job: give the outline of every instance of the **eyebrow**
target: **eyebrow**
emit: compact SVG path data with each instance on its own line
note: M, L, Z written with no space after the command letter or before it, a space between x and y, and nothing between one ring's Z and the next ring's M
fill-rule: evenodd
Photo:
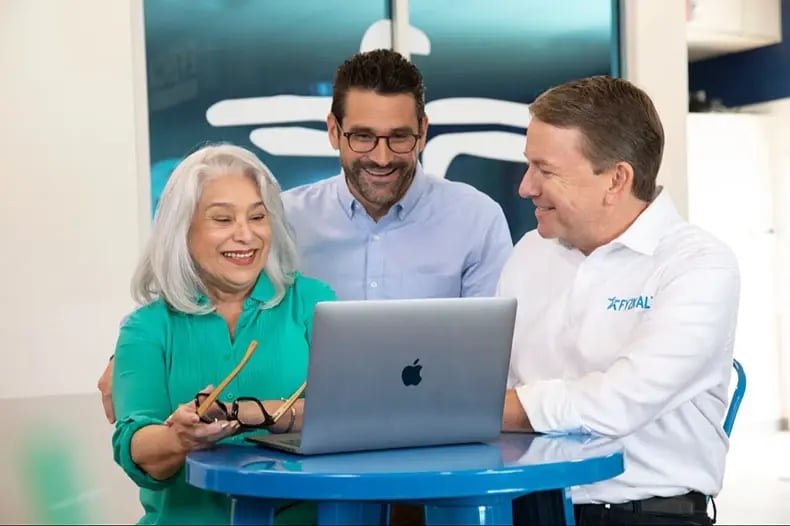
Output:
M210 204L206 207L206 211L207 211L215 207L224 208L230 208L232 209L236 207L232 204L227 202L215 202ZM259 201L253 204L247 209L251 210L258 207L265 207L263 201Z
M530 161L527 157L526 152L524 152L524 156L528 164L534 164L539 167L542 168L546 167L552 169L558 169L557 165L551 163L543 159L534 159Z
M373 135L377 135L377 132L373 129L369 127L363 126L352 126L348 131L352 133L369 133ZM401 127L391 128L388 132L388 134L399 133L405 133L412 134L416 133L411 126L402 126Z

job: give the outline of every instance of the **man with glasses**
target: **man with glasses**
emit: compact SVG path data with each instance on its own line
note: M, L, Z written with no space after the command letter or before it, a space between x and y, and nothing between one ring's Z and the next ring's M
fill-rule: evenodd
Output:
M382 49L355 55L341 65L336 72L331 110L327 122L330 143L339 153L342 170L337 176L287 191L282 195L287 218L294 230L302 258L302 273L327 281L341 300L484 296L494 296L499 275L512 250L512 241L502 209L493 199L468 185L425 174L417 158L425 145L429 121L425 113L423 78L416 67L396 52ZM421 507L393 506L391 524L423 523Z
M424 174L417 158L426 143L428 120L425 112L423 79L417 68L398 53L384 49L356 54L338 68L334 83L332 106L327 122L330 143L339 153L342 172L334 177L287 191L283 195L286 215L295 232L302 259L302 273L324 280L332 286L340 299L392 299L438 297L494 296L498 277L512 249L510 233L501 207L488 196L468 185Z

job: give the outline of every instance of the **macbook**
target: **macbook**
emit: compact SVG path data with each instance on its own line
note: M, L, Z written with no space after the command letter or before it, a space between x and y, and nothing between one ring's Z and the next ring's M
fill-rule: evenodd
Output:
M440 299L379 300L322 302L315 306L302 429L300 433L253 435L246 439L265 446L303 455L492 441L499 437L516 311L516 300L512 298L448 298Z

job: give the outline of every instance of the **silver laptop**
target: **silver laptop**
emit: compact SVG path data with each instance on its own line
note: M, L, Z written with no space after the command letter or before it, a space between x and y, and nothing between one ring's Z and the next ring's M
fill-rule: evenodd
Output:
M315 306L302 433L254 435L246 437L248 441L298 454L315 454L492 441L499 437L516 311L516 300L512 298L453 298L435 299L345 301L319 303Z

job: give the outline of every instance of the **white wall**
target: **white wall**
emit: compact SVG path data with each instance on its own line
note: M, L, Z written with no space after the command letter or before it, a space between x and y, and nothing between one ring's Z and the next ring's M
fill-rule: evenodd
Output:
M120 318L132 308L128 284L148 222L148 156L142 11L142 0L0 0L0 221L0 370L0 418L6 427L0 441L0 523L16 524L77 523L135 523L141 515L136 488L113 462L110 439L113 428L104 420L95 382L114 348Z
M779 415L783 428L787 430L790 419L790 99L783 99L745 107L740 110L763 114L769 119L770 133L770 146L772 158L772 185L774 220L777 241L776 276L776 294L779 356L775 373L778 377ZM746 178L752 178L747 173Z
M738 429L760 429L766 432L775 430L781 413L777 394L779 390L778 298L781 287L777 287L777 252L778 242L774 209L774 162L771 145L773 132L771 118L766 115L727 112L723 113L696 113L688 115L689 207L690 220L725 241L733 250L738 258L741 280L740 306L735 341L735 356L743 365L747 375L747 393L738 416Z
M148 163L141 0L3 0L0 9L0 157L3 166L0 217L0 243L5 257L0 258L0 302L3 380L0 384L0 398L95 392L96 378L113 349L120 317L131 308L128 285L142 235L147 177L137 176Z
M669 191L681 215L688 218L688 186L686 174L686 119L688 104L688 60L687 56L685 3L677 0L621 0L621 36L623 76L643 89L650 95L662 120L666 138L664 157L658 179Z

